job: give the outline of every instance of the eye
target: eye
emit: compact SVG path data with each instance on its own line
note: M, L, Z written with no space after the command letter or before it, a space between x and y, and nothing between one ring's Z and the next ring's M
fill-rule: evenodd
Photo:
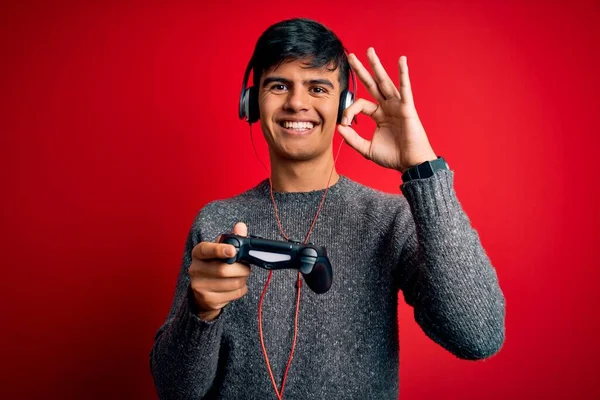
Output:
M328 93L326 89L322 87L318 86L311 88L311 91L316 94L324 94Z
M279 83L277 83L270 86L270 90L277 92L285 91L287 89L286 85Z

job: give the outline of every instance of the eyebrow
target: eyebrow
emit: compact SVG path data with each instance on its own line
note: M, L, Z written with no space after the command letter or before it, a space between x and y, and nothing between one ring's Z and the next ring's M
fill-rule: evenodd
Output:
M282 77L275 76L271 76L264 79L263 86L266 86L272 83L278 82L290 85L293 82ZM313 85L316 84L320 84L328 86L334 90L334 86L332 82L326 79L312 79L310 80L306 80L301 83L305 84L309 84Z

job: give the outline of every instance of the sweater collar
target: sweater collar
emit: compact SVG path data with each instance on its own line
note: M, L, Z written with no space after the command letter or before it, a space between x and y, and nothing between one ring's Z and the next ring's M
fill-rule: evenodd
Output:
M327 189L316 190L303 192L283 192L273 191L273 196L277 202L309 201L316 198L320 199ZM341 195L348 186L350 181L346 176L340 174L337 182L329 186L326 197L327 199L331 198L335 198ZM270 185L269 180L267 177L256 186L257 190L263 195L270 197Z

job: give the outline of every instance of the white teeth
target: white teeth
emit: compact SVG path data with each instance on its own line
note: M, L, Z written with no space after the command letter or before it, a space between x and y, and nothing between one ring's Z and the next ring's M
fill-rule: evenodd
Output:
M314 127L314 123L310 122L301 122L283 121L282 124L284 128L291 129L295 129L302 130L311 129Z

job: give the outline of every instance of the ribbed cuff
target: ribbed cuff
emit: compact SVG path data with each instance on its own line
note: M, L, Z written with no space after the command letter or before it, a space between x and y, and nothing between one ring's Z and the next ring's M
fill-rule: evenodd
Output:
M223 325L221 315L211 321L205 321L199 318L194 312L194 308L191 302L193 301L190 296L188 291L175 318L174 324L175 334L178 338L181 338L195 348L196 344L201 342L203 347L209 348L212 343L219 344L222 333Z
M428 178L410 180L399 187L409 203L413 217L416 223L421 226L444 224L449 222L456 218L458 212L461 208L454 190L454 172L450 170L437 170L434 175Z

